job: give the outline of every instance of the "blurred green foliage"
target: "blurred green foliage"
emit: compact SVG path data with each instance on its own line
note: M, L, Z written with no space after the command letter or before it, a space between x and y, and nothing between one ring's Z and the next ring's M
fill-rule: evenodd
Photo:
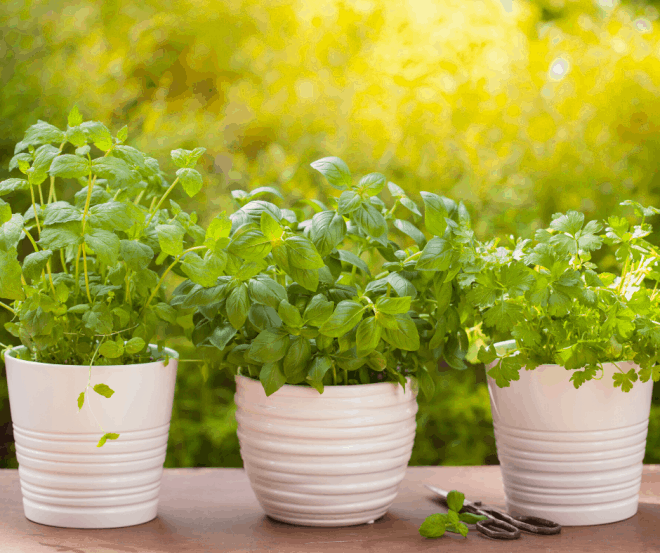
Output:
M229 190L275 184L287 193L288 202L325 195L325 184L307 165L325 154L341 156L358 173L378 170L409 191L426 189L467 201L480 237L529 232L547 225L553 212L578 209L591 218L605 218L623 198L660 206L660 23L655 3L608 0L413 0L402 2L323 0L230 0L92 1L44 0L0 3L0 58L0 177L4 178L9 158L24 129L41 118L63 127L71 105L116 129L128 123L130 143L165 161L174 147L205 146L206 189L194 206L203 222L230 205ZM480 367L462 373L442 371L434 400L421 406L413 464L472 464L496 462L487 392ZM233 414L233 383L220 371L214 371L205 383L199 366L192 362L180 365L167 466L240 466ZM660 392L656 391L645 462L660 462ZM0 434L11 432L4 376L0 381ZM0 466L16 466L11 444L0 436ZM195 351L182 347L183 358L195 358Z

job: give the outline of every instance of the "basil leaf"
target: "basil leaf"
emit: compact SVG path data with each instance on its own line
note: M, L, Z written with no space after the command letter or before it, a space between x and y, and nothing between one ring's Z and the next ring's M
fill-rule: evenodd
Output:
M330 337L338 337L348 332L359 323L362 317L365 307L358 303L351 301L340 301L332 315L320 326L319 331L323 334Z
M342 216L335 211L323 211L313 216L310 234L313 243L321 256L324 257L330 253L344 238L347 229L346 224Z
M226 305L227 315L229 321L235 329L241 328L247 318L249 306L248 290L246 284L242 283L235 287L227 299Z
M348 166L342 160L337 157L326 157L311 163L311 167L320 172L326 178L330 185L339 190L344 190L351 187L351 175Z
M425 206L425 225L428 231L438 237L443 236L447 225L445 218L448 217L448 211L441 197L432 193L422 191L421 193Z
M264 389L266 396L270 396L282 387L286 382L286 378L282 370L280 361L263 364L259 377Z

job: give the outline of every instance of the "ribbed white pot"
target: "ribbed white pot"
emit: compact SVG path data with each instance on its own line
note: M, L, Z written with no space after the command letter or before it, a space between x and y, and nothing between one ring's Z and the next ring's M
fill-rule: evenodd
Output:
M86 403L79 412L76 399L88 382L89 367L38 363L16 359L10 350L5 356L10 405L25 515L30 520L46 525L74 528L108 528L130 526L146 522L156 517L161 479L166 452L176 376L178 353L165 348L166 353L172 357L166 367L162 361L127 366L96 366L92 368L91 384L105 383L116 392L110 399L88 391ZM108 440L102 448L95 447L102 434L93 414L106 432L120 433L118 440Z
M242 376L236 376L236 415L241 453L246 471L256 496L268 516L283 522L308 526L348 526L372 522L385 514L394 500L410 459L416 428L416 391L409 383L404 391L400 385L390 383L344 386L326 386L322 395L310 387L286 385L269 397L265 395L261 382Z
M520 370L520 380L512 382L509 388L499 388L489 376L488 382L498 455L503 477L507 508L513 513L543 517L567 526L584 526L616 522L633 516L637 511L651 402L653 382L637 382L628 394L613 386L612 376L618 369L611 363L605 363L603 379L588 381L577 390L569 380L571 372L558 365L543 365L532 371ZM625 372L636 366L633 362L616 363ZM505 342L495 345L498 349L515 347L515 342Z

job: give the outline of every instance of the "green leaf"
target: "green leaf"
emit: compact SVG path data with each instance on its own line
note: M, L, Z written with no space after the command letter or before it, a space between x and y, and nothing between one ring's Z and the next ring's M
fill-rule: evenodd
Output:
M227 317L234 328L238 329L243 326L248 315L249 305L248 289L246 283L241 283L233 289L226 302Z
M311 241L303 236L296 235L287 238L283 241L286 248L289 264L293 267L306 270L317 269L324 267L324 262Z
M284 323L289 326L294 328L298 328L302 326L303 322L302 318L297 308L291 304L286 300L282 300L279 305L278 310L278 314Z
M465 494L455 490L451 490L447 496L447 504L450 509L458 513L462 508L464 503L465 498Z
M121 159L116 157L103 157L92 160L92 170L98 177L110 180L116 180L119 184L129 183L135 181L137 176L139 180L139 175L135 175L131 173L131 170L127 163Z
M117 133L116 139L117 138L118 143L123 143L127 140L128 136L128 128L126 125L120 129Z
M157 317L163 320L172 324L177 324L177 312L173 307L168 304L163 302L160 302L152 307L153 312L155 313Z
M400 199L400 203L407 209L414 214L420 216L422 215L418 208L416 203L410 199L406 197L404 197Z
M182 254L183 250L183 239L185 231L181 226L174 224L160 224L156 226L156 232L158 237L158 241L162 252L176 257Z
M248 319L250 322L259 332L266 329L279 329L282 325L282 321L276 310L269 306L255 303L250 306L248 313Z
M190 252L185 255L180 266L182 271L194 282L205 287L211 287L216 285L218 277L222 276L226 263L226 255L224 260L212 254L205 260L201 258L194 252Z
M305 310L303 318L305 323L312 326L318 327L324 324L332 314L334 309L334 303L327 300L323 294L318 294L312 297Z
M397 323L397 329L384 328L382 334L383 339L391 345L396 348L407 351L417 351L420 347L420 342L418 330L413 320L406 314L399 314L395 316Z
M13 214L9 220L0 226L0 249L7 251L16 248L19 242L23 231L24 221L23 217L19 214Z
M284 373L287 379L294 376L303 369L308 361L311 357L311 345L308 339L301 336L295 336L292 340L289 348L283 360L283 367Z
M113 232L97 229L85 234L84 239L86 246L92 249L99 261L109 266L113 266L117 263L120 251L120 240Z
M97 445L97 447L101 447L105 444L108 439L113 440L115 440L119 438L120 434L116 433L107 433L102 436Z
M478 515L467 512L463 512L458 514L459 520L468 524L475 524L480 521L487 520L489 517L482 515Z
M65 133L56 127L46 122L39 120L37 123L28 128L21 143L27 146L32 145L50 143L60 143L64 141L65 137Z
M365 307L358 303L351 301L345 300L338 303L332 315L320 326L319 331L323 334L330 337L339 337L348 332L359 323L362 317Z
M263 211L261 215L260 226L262 232L265 237L270 241L277 240L281 239L283 235L283 230L279 223L271 216L269 212Z
M269 306L275 309L279 306L280 301L285 300L287 296L285 288L275 281L267 277L263 277L258 279L253 279L249 281L248 286L250 296L253 301Z
M77 105L75 105L71 110L68 115L68 119L67 119L69 127L75 127L79 125L83 122L83 118L79 111Z
M42 272L45 268L49 259L52 257L52 251L48 250L37 251L26 256L23 262L23 266L22 271L25 278L29 281L35 280L40 278Z
M584 220L584 214L572 210L564 214L557 214L553 215L553 220L550 225L552 229L574 235L581 230Z
M13 192L17 190L29 190L30 186L27 180L18 178L11 178L0 182L0 196Z
M96 147L103 151L109 151L113 146L112 135L105 125L96 121L88 121L80 124L80 128L82 128L88 137L89 140L93 142Z
M466 537L468 533L468 527L464 524L458 522L449 527L448 526L448 530L452 532L459 533L461 536Z
M79 411L81 410L84 404L85 396L85 392L81 392L79 396L78 397L77 403L78 405Z
M345 250L337 250L337 254L339 258L342 262L346 263L350 266L354 265L366 275L371 276L368 266L363 260L353 253L349 251Z
M59 201L47 205L45 208L44 219L44 225L48 226L56 224L82 220L82 211L78 208L73 206L67 202Z
M230 235L232 224L231 220L223 212L212 220L207 229L204 245L205 245L216 253L223 249L228 243L227 239Z
M0 297L19 301L25 299L25 295L21 280L21 267L17 259L17 252L14 248L7 251L0 251Z
M445 271L449 269L453 258L453 249L451 243L441 238L433 237L426 245L415 266L416 270L437 271Z
M422 191L421 193L425 206L425 226L428 231L437 237L443 237L447 224L445 218L448 217L448 211L441 197L432 193Z
M93 227L111 231L119 230L120 231L127 231L133 226L135 222L129 213L130 208L134 206L121 202L111 201L106 203L102 203L91 207L89 211L88 220Z
M289 345L289 336L290 335L269 329L265 329L252 341L248 355L252 360L263 363L274 362L283 358L287 352Z
M318 356L314 358L314 359L308 374L307 379L311 381L322 382L323 378L328 370L332 367L332 362L330 358L326 356Z
M185 192L191 197L195 196L203 187L203 180L201 175L197 170L190 168L182 168L177 170L176 174L180 181Z
M417 375L416 375L419 383L419 387L423 394L426 400L429 401L433 398L435 391L435 384L433 379L426 370L418 370Z
M484 324L489 327L493 327L502 332L510 332L521 316L522 308L518 305L506 300L498 303L483 313Z
M362 197L353 190L347 190L342 193L338 201L338 205L337 210L340 215L348 215L358 209L362 203Z
M286 378L282 370L280 361L276 362L272 362L264 364L261 369L259 377L267 396L271 395L281 388L286 382Z
M154 251L147 245L134 240L120 240L120 254L121 258L129 269L136 271L146 269L154 257Z
M365 357L377 347L380 341L382 331L382 327L375 322L375 317L371 316L364 319L358 325L356 333L357 355L359 357Z
M491 369L487 371L488 376L494 379L497 386L500 387L510 387L510 381L519 380L519 372L521 368L520 360L515 357L507 357L499 360Z
M86 327L97 335L106 335L111 333L113 329L113 320L111 311L105 303L95 303L92 308L84 313L82 319Z
M370 173L362 178L359 182L359 188L364 191L367 195L372 196L377 196L381 192L385 185L386 181L385 177L379 173Z
M627 373L621 372L615 372L613 375L613 381L614 387L621 387L623 392L629 392L633 387L633 383L638 380L638 376L635 369L630 369Z
M221 351L224 350L229 343L234 337L238 331L230 324L224 324L226 325L216 327L208 338L210 343L215 347Z
M342 160L337 157L326 157L311 163L311 167L320 172L326 178L330 185L339 190L344 190L351 187L351 175L347 165Z
M234 235L228 248L229 252L242 258L248 260L256 260L265 258L270 252L272 248L270 241L256 226L246 225L238 229Z
M327 255L338 245L342 242L347 230L346 224L342 216L335 211L323 211L313 216L310 232L310 236L319 254L323 257Z
M438 538L444 535L446 531L446 516L442 514L434 514L427 517L420 527L419 530L420 535L426 538Z
M124 347L126 354L131 355L135 354L141 351L145 348L146 344L142 338L138 337L134 337L127 341Z
M377 238L386 235L388 229L387 224L382 214L370 203L364 202L356 210L351 213L351 219L363 230L370 236Z
M56 226L48 227L43 229L38 243L43 249L57 250L72 246L78 246L83 240L81 233L81 224L76 222L71 222Z
M414 240L420 248L423 248L426 243L426 238L422 232L414 225L407 221L399 219L394 220L394 226L399 230Z
M96 393L104 397L109 398L116 392L105 384L98 384L93 387L93 389ZM103 344L109 344L115 342L106 342Z
M87 176L90 174L91 168L89 161L85 158L80 157L76 155L64 154L54 158L50 166L49 173L51 176L65 178L79 178Z
M122 356L124 352L124 347L120 344L114 341L105 341L99 348L99 354L107 358L112 359L118 358ZM105 395L105 397L110 397L114 392L110 393L110 395L106 395L95 388L105 386L106 389L108 387L104 385L98 385L93 389L102 395Z
M387 281L392 287L399 297L409 296L414 299L417 295L417 291L413 284L408 280L404 277L397 273L390 273L387 278Z
M392 315L407 313L410 309L411 303L411 298L409 297L390 298L386 297L379 297L376 303L377 310L384 313Z

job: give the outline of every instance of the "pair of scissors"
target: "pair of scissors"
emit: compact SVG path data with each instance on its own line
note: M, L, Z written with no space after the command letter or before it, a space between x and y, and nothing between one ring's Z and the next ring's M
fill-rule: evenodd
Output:
M481 502L473 502L465 500L462 510L477 515L487 516L487 520L477 522L476 527L480 532L490 538L511 540L520 538L521 530L529 533L547 535L560 534L561 526L554 522L539 517L529 516L514 517L489 507L482 507ZM447 497L449 492L426 484L426 488L436 494L446 504Z

